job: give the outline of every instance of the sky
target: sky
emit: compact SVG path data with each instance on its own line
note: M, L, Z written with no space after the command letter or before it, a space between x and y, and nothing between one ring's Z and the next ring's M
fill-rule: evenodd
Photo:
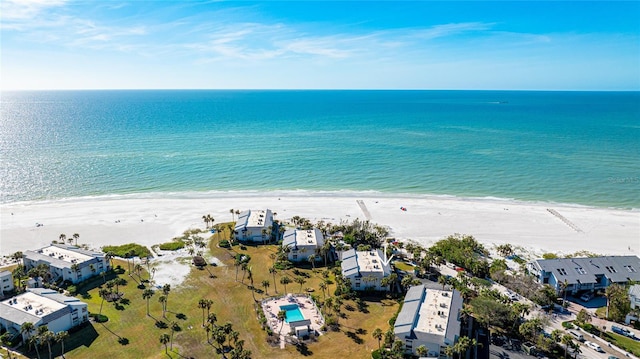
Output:
M518 90L640 90L640 1L494 1L335 1L133 1L1 0L0 5L0 85L2 90L49 89L421 89Z

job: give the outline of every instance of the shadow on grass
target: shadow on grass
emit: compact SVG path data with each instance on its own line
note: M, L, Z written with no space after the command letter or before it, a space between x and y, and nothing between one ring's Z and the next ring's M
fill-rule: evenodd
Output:
M309 350L308 346L303 342L301 342L296 345L296 349L301 355L305 356L309 356L313 355L313 352Z
M176 313L176 318L182 320L186 320L187 318L187 316L183 313L178 313L177 315Z
M362 338L360 338L356 332L348 331L344 333L357 344L363 344L364 342Z

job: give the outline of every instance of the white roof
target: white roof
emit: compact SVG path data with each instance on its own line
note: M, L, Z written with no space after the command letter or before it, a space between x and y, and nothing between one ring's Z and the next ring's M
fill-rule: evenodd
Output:
M452 300L452 292L431 289L426 291L426 295L424 301L420 307L419 312L419 317L414 330L420 332L445 336Z

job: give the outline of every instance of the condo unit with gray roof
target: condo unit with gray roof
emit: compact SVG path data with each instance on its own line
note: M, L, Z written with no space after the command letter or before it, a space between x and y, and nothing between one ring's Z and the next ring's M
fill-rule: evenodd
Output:
M106 271L110 270L110 264L104 253L85 250L72 245L58 244L54 244L34 251L25 251L23 255L23 263L27 271L38 266L40 264L46 264L49 268L50 277L51 281L67 280L73 283L77 283Z
M435 289L428 289L423 285L411 287L407 292L402 308L394 324L394 333L397 338L405 343L405 353L417 355L417 347L424 346L428 352L427 356L446 358L445 347L454 345L460 334L461 325L459 315L462 308L463 300L458 291L447 291Z
M640 259L636 256L603 256L599 257L571 258L539 259L528 263L527 268L537 279L542 284L548 284L555 288L559 295L565 286L567 293L574 294L581 292L604 289L612 284L619 284L624 285L633 281L640 281Z

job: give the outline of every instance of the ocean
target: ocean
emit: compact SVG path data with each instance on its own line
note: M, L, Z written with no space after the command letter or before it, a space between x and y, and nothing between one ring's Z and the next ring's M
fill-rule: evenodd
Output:
M384 195L440 195L464 197L485 197L630 209L640 209L640 92L426 91L334 91L125 90L119 91L59 91L3 92L1 99L0 147L1 163L1 203L122 194L210 193L254 191L284 191L336 193L367 191Z

